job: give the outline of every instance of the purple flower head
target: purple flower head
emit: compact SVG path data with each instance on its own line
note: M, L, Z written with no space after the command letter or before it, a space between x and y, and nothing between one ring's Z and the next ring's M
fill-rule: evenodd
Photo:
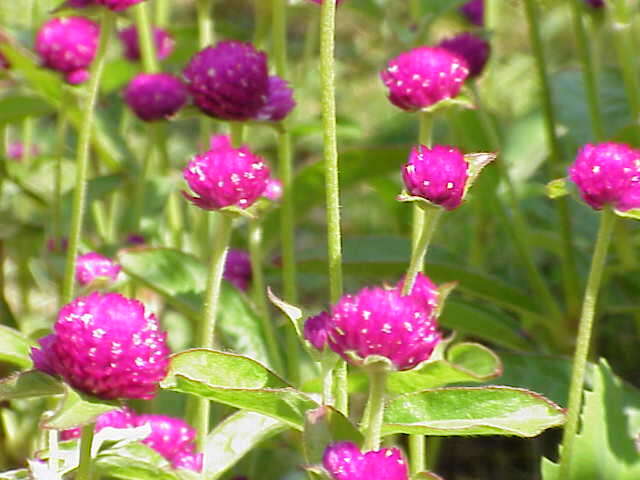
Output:
M389 99L395 106L408 111L414 111L427 108L440 101L454 97L458 94L469 73L469 68L465 59L440 47L418 47L402 54L389 61L387 68L380 73L383 82L389 90Z
M68 83L75 84L80 83L88 78L88 69L95 55L99 37L99 26L94 22L83 17L70 16L54 18L46 22L39 30L36 37L35 48L44 66L65 74Z
M183 172L184 177L196 197L183 192L186 198L190 200L196 205L206 210L215 210L230 206L245 208L249 207L263 194L270 176L270 170L262 158L254 154L245 146L236 149L231 147L228 140L216 139L215 143L217 147L199 155L195 155Z
M421 197L434 204L439 205L448 210L456 209L462 201L468 176L468 165L462 153L454 147L437 145L431 148L420 145L412 149L407 164L403 165L402 173L405 186L410 195Z
M95 3L104 6L113 11L121 11L125 10L134 5L140 3L145 0L95 0Z
M195 456L195 439L196 433L195 429L179 418L175 418L162 415L152 414L147 415L140 415L135 420L135 425L138 426L149 424L151 428L151 434L141 442L145 444L159 453L172 463L174 468L187 468L195 470L198 465L201 470L202 462L201 454Z
M143 245L147 242L146 241L145 237L141 234L137 233L131 233L127 235L126 239L126 243L130 245L134 245L136 246Z
M180 453L175 456L172 461L172 466L176 469L184 469L193 471L197 472L201 472L203 465L203 453Z
M323 2L323 0L310 0L313 2L318 4L322 4ZM344 0L336 0L336 5L338 5Z
M15 160L21 160L25 155L25 145L21 142L11 142L7 147L6 154L7 158ZM31 155L35 156L39 155L40 151L36 144L31 144L30 150Z
M323 457L323 466L334 480L408 480L409 476L406 462L401 452L396 448L384 448L379 450L362 453L356 445L350 442L340 442L329 445L325 450Z
M263 196L268 199L275 202L279 201L282 197L283 193L283 186L281 181L275 178L270 178L267 183Z
M438 286L427 276L419 271L416 277L413 287L410 293L417 301L423 302L423 305L428 309L434 311L437 309L439 301L439 293ZM404 278L398 282L398 283L396 288L401 291L404 285Z
M194 55L183 73L190 92L193 96L195 105L208 115L225 120L238 121L246 121L254 118L265 104L269 93L269 78L267 68L267 58L264 52L256 50L252 44L235 41L224 41L202 50Z
M408 370L429 358L432 352L441 339L441 335L437 329L433 308L423 302L423 298L412 295L403 296L398 288L386 289L375 287L363 289L356 294L345 295L331 310L330 316L325 319L329 347L349 362L356 365L362 365L368 356L377 356L386 357L396 370ZM320 335L316 333L314 338L319 339Z
M124 48L124 56L129 60L135 62L139 61L141 57L139 43L139 39L137 30L135 26L130 26L120 31L119 36ZM169 33L161 28L156 27L152 29L157 58L162 61L173 52L175 43L173 39Z
M245 291L248 289L252 276L252 272L249 253L243 250L237 249L229 249L226 259L223 277L238 289Z
M484 26L484 0L471 0L459 8L459 10L468 20L471 23L478 26Z
M96 252L90 252L77 257L75 276L76 280L80 285L85 286L89 285L99 279L108 279L112 281L116 280L121 270L121 266L116 263L112 260Z
M96 0L68 0L65 4L66 6L74 8L86 8L86 7L94 5L96 2Z
M310 342L313 347L320 351L324 350L327 345L328 339L328 331L327 327L331 319L330 314L326 312L322 312L319 314L309 318L305 321L303 334L305 339Z
M150 122L165 119L176 114L185 103L187 99L187 93L186 88L180 79L170 74L163 73L149 74L142 73L135 76L130 82L124 92L125 101L141 120Z
M596 210L602 209L605 205L610 205L617 210L624 211L640 207L640 151L632 148L625 144L615 143L602 143L597 145L587 144L580 149L574 162L569 169L569 177L577 186L581 196L586 203Z
M76 389L103 399L132 398L151 399L155 394L157 385L167 373L169 349L166 344L166 333L161 331L154 315L146 311L143 303L114 293L101 294L96 292L84 297L79 297L61 309L54 327L54 335L40 340L41 350L33 349L32 354L36 367L59 376Z
M279 77L274 75L269 77L269 85L267 98L266 102L256 115L255 119L261 121L278 122L284 119L295 107L296 103L293 97L293 91L286 81Z
M131 428L135 426L135 415L132 411L125 407L124 409L114 410L102 414L96 419L95 431L98 432L107 427L122 429L127 428ZM74 428L72 429L61 431L61 439L64 441L81 437L81 428Z
M487 62L490 52L490 44L483 38L470 32L465 32L443 40L442 40L438 46L447 50L465 59L469 67L469 78L474 78L481 74Z
M605 1L603 0L584 0L586 4L595 9L599 9L604 7L605 5Z

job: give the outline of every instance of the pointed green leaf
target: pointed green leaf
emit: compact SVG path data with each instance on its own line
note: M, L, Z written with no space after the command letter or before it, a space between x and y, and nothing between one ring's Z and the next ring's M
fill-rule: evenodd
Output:
M323 406L307 412L304 430L304 453L306 463L310 465L321 464L325 448L330 444L340 441L349 441L361 446L363 440L363 436L355 426L345 417L340 412L329 406Z
M13 95L0 99L0 124L5 123L16 123L28 117L39 117L54 112L54 109L40 98L32 96L20 95Z
M14 364L22 368L30 368L32 365L30 354L32 344L31 340L18 331L0 324L0 363L2 361Z
M53 415L44 421L43 427L50 429L63 430L85 425L94 422L99 415L120 408L119 405L105 402L95 398L87 396L76 391L65 385L65 395Z
M25 398L39 397L63 394L64 392L63 384L51 376L37 370L32 370L13 375L0 381L0 401L4 401Z
M562 425L565 420L564 412L560 407L538 394L527 390L509 387L496 386L492 387L453 387L428 390L396 397L389 402L385 408L383 434L403 433L442 436L503 435L526 437L533 437L550 428Z

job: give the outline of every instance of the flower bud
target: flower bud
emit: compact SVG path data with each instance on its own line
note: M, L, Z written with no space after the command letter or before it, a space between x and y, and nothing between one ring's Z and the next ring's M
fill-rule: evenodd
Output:
M120 31L119 36L124 48L124 56L129 60L135 62L140 61L141 57L138 32L136 26L130 26ZM169 56L173 51L175 43L170 34L166 31L157 27L153 29L153 37L157 59L162 61Z
M121 270L121 266L110 259L96 252L90 252L79 256L76 261L76 266L75 277L77 282L83 286L87 286L100 279L106 279L112 282L116 280Z
M487 62L490 51L490 45L485 39L477 35L467 32L442 40L438 46L447 50L460 57L464 58L469 67L469 78L473 78L479 76L482 72Z
M148 74L142 73L135 76L126 87L124 94L125 100L128 105L141 120L149 122L166 119L174 115L180 110L187 100L187 90L180 79L170 74L162 73Z
M484 0L470 0L458 9L467 19L471 23L478 26L484 26Z
M230 249L228 252L225 263L223 278L228 281L237 288L246 292L252 279L252 272L249 253L243 250L237 249Z

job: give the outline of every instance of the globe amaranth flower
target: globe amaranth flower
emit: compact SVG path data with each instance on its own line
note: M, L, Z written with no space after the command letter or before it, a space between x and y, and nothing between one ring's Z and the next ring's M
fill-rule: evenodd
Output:
M417 302L422 302L425 308L430 311L434 311L438 308L439 302L439 293L438 286L427 276L421 272L419 272L416 277L411 291L410 293ZM402 292L404 285L404 278L398 282L396 288Z
M412 149L407 163L403 166L402 173L405 186L410 195L424 198L430 202L450 210L457 208L462 203L468 177L468 164L462 153L454 147L437 145L431 148L420 145Z
M469 67L469 78L474 78L481 74L487 62L490 52L490 44L483 38L470 32L465 32L441 41L438 46L447 50L465 59Z
M295 107L296 103L293 97L293 91L286 81L280 77L275 75L269 77L269 84L266 102L254 117L255 120L271 122L278 122L283 120Z
M24 157L26 152L25 146L22 142L19 141L10 143L7 147L6 152L7 158L15 160L20 160ZM31 144L30 148L30 152L31 156L37 156L41 153L39 147L35 144Z
M124 48L124 56L129 60L135 62L139 61L141 57L138 32L136 26L130 26L120 31L119 36ZM159 60L164 60L173 52L175 43L173 39L169 33L161 28L155 27L153 30L153 38L155 47L156 55Z
M358 293L344 295L337 304L332 307L330 312L310 318L305 324L304 332L305 338L317 348L324 347L325 343L335 352L354 365L363 365L369 356L386 357L396 370L408 370L427 360L441 339L441 335L437 328L434 305L425 300L424 289L414 289L410 295L403 296L399 287L388 289L374 287L361 289Z
M113 11L121 11L125 10L134 5L140 3L145 0L95 0L95 4L96 3L103 6Z
M184 177L195 196L183 192L186 198L190 200L196 205L206 210L215 210L230 206L246 208L252 205L265 191L270 175L270 171L264 160L259 156L254 154L245 146L234 148L229 145L228 137L213 141L217 147L194 157L183 171Z
M76 261L76 267L75 276L76 280L80 285L85 286L89 285L95 281L101 279L105 279L115 281L121 270L121 266L116 263L112 260L96 252L90 252L79 256Z
M59 376L76 389L103 399L132 398L151 399L155 394L157 385L167 373L169 349L166 344L166 333L161 330L154 315L146 311L142 303L115 293L100 293L96 292L84 297L79 297L61 309L54 327L54 334L45 337L39 341L41 348L31 350L35 368Z
M605 1L603 0L584 0L586 4L595 9L599 9L604 7L605 5Z
M238 289L245 291L248 289L252 276L252 272L249 253L243 250L237 249L229 249L225 262L225 267L223 277Z
M97 432L107 427L122 429L127 428L131 428L135 426L135 413L125 407L125 408L114 410L104 413L97 417L94 430ZM73 429L63 430L60 435L61 440L65 441L81 437L81 428L73 428Z
M124 92L124 97L127 104L141 120L151 122L166 119L176 114L186 102L187 98L186 87L178 77L165 73L156 73L152 74L142 73L135 76L129 83Z
M235 41L224 41L202 50L194 55L185 69L184 74L188 88L194 99L194 104L206 114L219 119L235 121L246 121L254 118L265 104L269 93L269 79L267 67L267 58L264 52L256 50L252 44Z
M597 145L587 144L580 149L574 162L569 169L569 177L577 186L583 200L594 209L598 210L608 205L618 210L623 211L640 208L640 151L625 144L615 143L602 143Z
M334 480L408 480L409 476L406 461L398 448L384 448L379 450L362 453L356 445L350 442L339 442L330 445L325 449L323 457L323 466Z
M282 197L283 193L283 185L281 181L275 178L270 178L267 183L263 196L268 199L275 202L279 201Z
M415 111L427 108L443 100L456 97L469 74L469 68L466 61L462 57L442 48L425 46L416 48L401 54L389 62L387 68L380 73L381 77L389 92L389 100L399 108L409 111Z
M71 7L74 8L85 8L96 4L96 0L67 0L67 2L65 2L65 6Z
M459 9L460 13L466 17L470 23L479 26L484 26L484 0L472 0L462 5Z
M83 17L70 16L54 18L45 23L38 32L36 37L35 48L44 66L63 73L67 82L71 84L77 84L82 83L88 79L89 75L88 69L95 56L99 38L99 26L94 22Z

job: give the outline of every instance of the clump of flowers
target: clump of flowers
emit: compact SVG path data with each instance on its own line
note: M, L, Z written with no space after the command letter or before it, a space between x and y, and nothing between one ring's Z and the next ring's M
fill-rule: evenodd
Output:
M141 57L138 32L136 26L130 26L120 31L119 36L124 48L124 56L129 60L135 62L139 61ZM158 60L163 60L169 56L174 50L175 42L169 33L163 29L155 27L152 33Z
M147 311L142 303L115 293L100 293L96 292L84 297L79 297L61 309L54 327L54 333L39 340L40 348L32 348L32 357L36 368L50 374L59 376L76 389L103 399L134 398L149 399L154 396L159 382L167 373L169 349L166 344L166 333L161 330L154 314Z
M83 286L89 285L98 280L103 279L114 281L116 280L121 270L121 266L116 263L112 260L96 252L91 252L78 256L76 262L76 267L75 276L78 283Z
M398 448L385 448L364 453L352 442L339 442L330 445L324 450L323 463L324 468L334 480L408 480L409 476L406 461Z
M269 85L266 103L262 107L255 116L255 119L260 121L277 122L281 121L295 108L296 103L293 97L293 91L286 81L280 77L275 75L269 77Z
M458 9L467 19L471 23L478 26L484 26L484 0L470 0Z
M135 76L126 87L124 94L125 101L140 119L148 122L166 119L176 114L186 102L187 98L186 88L180 79L170 74L164 73L158 73L152 74L142 73Z
M487 62L490 52L490 45L484 38L469 32L465 32L441 41L438 46L447 50L465 59L469 67L469 78L473 78L479 76L482 72Z
M252 273L249 253L243 250L237 249L230 249L227 254L224 272L224 278L237 288L244 291L248 289L252 277Z
M615 143L603 143L598 145L586 144L581 148L574 162L569 169L569 177L577 186L580 194L584 201L594 209L599 210L606 206L610 206L620 211L626 211L631 209L640 208L640 150L632 148L625 144Z
M88 79L89 75L88 69L95 56L99 38L99 26L94 22L83 17L72 16L55 18L48 21L39 30L36 37L35 48L44 66L63 73L67 82L74 85L82 83Z

